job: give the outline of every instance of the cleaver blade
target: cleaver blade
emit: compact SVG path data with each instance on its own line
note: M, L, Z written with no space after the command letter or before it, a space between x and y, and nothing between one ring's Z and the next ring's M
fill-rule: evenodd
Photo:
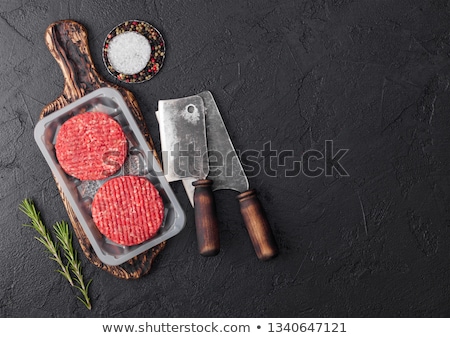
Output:
M157 116L160 127L160 132L161 146L166 179L171 182L186 178L199 179L205 179L209 172L209 164L207 156L207 145L205 119L205 112L203 100L197 96L192 96L178 99L162 100L158 101L158 107Z
M198 94L203 100L206 112L206 130L209 158L209 172L208 179L213 181L212 191L227 189L235 190L240 193L237 197L240 207L240 211L254 248L257 255L260 260L268 260L278 254L278 248L264 210L258 198L254 189L249 189L249 182L232 142L211 91L205 91ZM193 200L194 190L188 181L182 181L190 200Z
M211 189L213 181L207 178L209 170L208 152L205 119L205 109L203 99L199 96L195 95L188 97L165 100L159 100L156 115L159 123L162 155L165 177L170 182L181 180L189 183L193 190L192 198L194 207L196 232L199 251L204 256L216 255L219 251L218 223L213 193Z

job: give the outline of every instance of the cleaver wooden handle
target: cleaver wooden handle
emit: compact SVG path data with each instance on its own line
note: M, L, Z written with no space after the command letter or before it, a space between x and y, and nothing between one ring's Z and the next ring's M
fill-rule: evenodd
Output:
M208 179L194 181L192 184L195 188L194 195L194 205L195 221L198 247L200 254L204 256L213 256L219 254L220 248L218 222L213 192L212 191L212 187L213 181Z
M254 189L243 192L237 196L240 205L240 209L245 225L258 258L261 260L267 260L277 255L278 253L278 248L273 235L268 221L263 208L258 198Z

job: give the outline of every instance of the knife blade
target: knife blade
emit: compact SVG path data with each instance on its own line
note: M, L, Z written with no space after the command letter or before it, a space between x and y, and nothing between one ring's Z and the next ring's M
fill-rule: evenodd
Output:
M213 193L211 189L213 181L206 178L209 172L208 151L206 133L204 102L200 96L193 96L176 99L158 100L158 110L156 114L160 128L161 146L165 176L169 182L180 180L189 181L194 190L192 199L194 205L197 240L200 254L207 256L216 255L219 251L218 223Z
M261 203L258 198L255 189L249 189L249 182L222 118L219 110L212 94L210 91L205 91L198 94L203 100L206 111L206 131L210 165L209 179L213 181L212 191L227 189L235 190L240 193L237 197L240 207L240 211L250 238L257 256L261 260L268 260L278 254L278 248L266 215ZM192 186L189 181L182 181L190 200L192 200L194 191ZM214 166L210 164L213 162Z

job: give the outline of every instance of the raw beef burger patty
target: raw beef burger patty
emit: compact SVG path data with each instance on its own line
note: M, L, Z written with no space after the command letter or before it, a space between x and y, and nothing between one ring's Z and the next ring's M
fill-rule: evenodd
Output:
M92 215L94 222L101 233L116 243L129 246L139 244L153 237L158 231L162 224L164 213L164 207L162 199L157 190L150 181L143 177L133 176L121 176L109 180L100 188L94 197L92 205Z
M99 180L110 176L116 172L123 164L127 155L127 140L121 126L111 117L107 114L100 112L87 112L72 117L63 124L58 132L55 146L57 158L63 170L68 174L82 180Z

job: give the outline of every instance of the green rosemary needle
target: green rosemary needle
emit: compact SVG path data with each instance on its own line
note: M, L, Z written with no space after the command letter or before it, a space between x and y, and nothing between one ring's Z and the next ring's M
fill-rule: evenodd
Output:
M25 198L19 206L19 210L26 214L31 219L31 224L23 224L37 231L40 237L35 237L38 241L44 245L51 255L50 258L58 263L60 270L56 270L60 273L69 281L70 285L76 287L81 293L83 298L76 296L90 311L92 307L88 292L89 285L93 281L91 280L85 285L82 273L81 263L73 246L72 234L70 230L67 222L58 222L53 226L58 242L54 242L49 232L43 222L40 216L40 212L37 211L33 201ZM61 256L59 248L62 247L64 252L64 256L68 263L65 265Z
M77 256L77 254L73 247L72 234L69 229L69 226L67 222L61 221L63 222L58 222L53 226L55 231L56 236L60 244L64 251L65 256L68 262L68 265L74 277L76 283L75 287L81 292L83 298L77 297L90 311L91 307L91 302L88 293L88 289L92 279L86 284L83 277L81 263Z
M18 209L29 217L31 221L31 224L22 224L25 226L33 228L41 237L34 237L41 243L42 243L51 255L49 258L57 262L60 268L57 271L66 278L69 282L71 286L74 286L74 283L70 274L69 265L65 265L62 260L60 253L57 246L53 241L51 236L44 224L40 216L40 212L37 211L33 202L29 198L22 201Z

